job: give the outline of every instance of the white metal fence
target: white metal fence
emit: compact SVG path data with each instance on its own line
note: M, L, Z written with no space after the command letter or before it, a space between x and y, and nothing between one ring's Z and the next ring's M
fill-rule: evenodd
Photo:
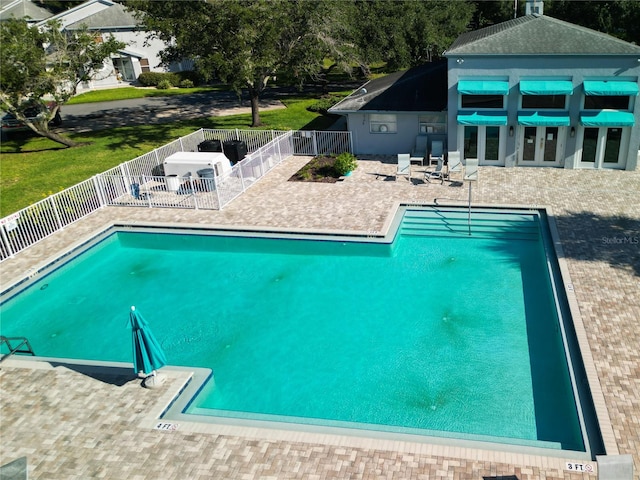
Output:
M207 209L220 209L236 198L278 164L292 155L309 155L338 154L352 149L350 132L316 131L282 131L206 130L202 129L122 164L81 183L66 189L0 220L0 262L106 205L140 207ZM197 151L200 142L214 139L224 142L232 140L245 142L249 154L234 166L229 174L211 179L190 177L182 179L177 190L168 188L163 166L165 159L172 154L183 151Z

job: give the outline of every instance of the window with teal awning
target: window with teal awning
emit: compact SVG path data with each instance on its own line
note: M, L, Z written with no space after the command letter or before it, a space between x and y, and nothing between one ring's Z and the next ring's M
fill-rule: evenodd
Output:
M477 112L461 113L457 114L457 123L461 125L492 125L496 126L507 125L507 117L506 112Z
M481 80L460 80L457 87L458 93L464 95L508 95L509 91L509 85L507 81Z
M585 95L604 96L637 96L639 93L638 83L633 81L585 81L583 83L584 91Z
M541 113L536 111L537 112L520 112L518 115L518 124L528 126L570 126L570 118L567 113L562 112L558 113L544 112Z
M612 111L601 111L599 112L582 112L580 116L580 121L583 126L592 126L596 127L605 126L630 127L635 125L634 115L630 112Z
M519 87L521 95L571 95L573 92L573 86L571 81L549 80L526 80L520 81Z

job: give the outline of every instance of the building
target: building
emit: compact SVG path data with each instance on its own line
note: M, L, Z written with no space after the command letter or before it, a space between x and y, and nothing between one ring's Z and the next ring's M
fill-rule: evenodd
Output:
M102 37L112 35L118 40L126 44L126 47L104 63L102 70L98 72L94 79L79 86L78 91L100 88L109 88L134 82L142 72L153 71L163 72L189 70L193 69L193 62L188 61L172 64L168 69L161 64L160 53L166 46L163 41L156 39L148 39L146 31L141 31L133 14L120 4L109 0L89 0L84 3L45 20L39 23L43 24L50 20L55 20L60 22L62 30L70 33L85 26L91 31Z
M477 158L480 165L512 166L545 166L565 168L632 169L637 167L640 142L640 101L638 83L640 72L640 47L602 33L542 15L542 2L538 0L527 5L527 15L459 36L445 53L447 70L439 77L439 64L423 66L370 82L331 108L329 112L347 116L348 128L353 134L355 154L393 154L410 152L418 135L428 135L429 144L444 137L447 152L458 151L463 159ZM446 126L440 123L446 114ZM444 98L448 105L440 105ZM441 86L444 78L446 89Z

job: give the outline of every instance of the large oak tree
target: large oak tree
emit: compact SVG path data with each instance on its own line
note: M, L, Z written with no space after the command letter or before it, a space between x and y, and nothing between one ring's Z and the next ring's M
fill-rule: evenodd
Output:
M37 134L70 147L78 144L67 137L49 130L49 124L55 117L62 105L75 95L79 84L90 80L103 68L105 59L120 49L124 48L125 44L117 41L111 36L103 38L85 29L81 29L68 34L60 30L58 23L51 22L41 27L30 25L23 19L10 19L0 23L0 102L1 109L12 114ZM24 111L37 106L43 111L37 118L27 118Z
M344 2L328 0L309 1L299 0L210 0L206 2L159 2L151 0L131 0L126 5L138 10L140 20L152 35L165 41L169 46L162 53L162 59L167 63L185 58L193 59L199 72L208 79L216 78L231 85L238 93L246 88L250 97L252 112L252 126L260 126L259 100L268 85L276 76L299 82L320 72L325 58L329 57L349 71L354 50L348 40L346 18L342 7Z

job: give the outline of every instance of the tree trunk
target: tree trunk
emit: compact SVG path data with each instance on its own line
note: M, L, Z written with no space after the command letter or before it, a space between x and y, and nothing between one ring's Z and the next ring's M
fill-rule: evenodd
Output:
M257 127L261 125L260 115L259 108L259 90L252 88L249 90L251 107L252 119L252 127Z
M53 141L64 145L68 147L75 147L81 145L81 143L72 141L72 140L62 135L53 132L47 131L37 131L38 134L44 137L48 138Z

